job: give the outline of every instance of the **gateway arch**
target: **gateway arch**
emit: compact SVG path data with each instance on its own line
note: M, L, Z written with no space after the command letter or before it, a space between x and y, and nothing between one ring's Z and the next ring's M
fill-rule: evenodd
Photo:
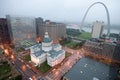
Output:
M107 28L108 28L107 32L107 36L111 35L110 34L110 18L109 13L107 7L104 3L100 2L96 2L94 3L90 6L89 7L86 12L82 20L81 26L80 27L80 31L81 31L84 24L85 19L89 11L94 5L99 4L100 4L105 8L107 16Z

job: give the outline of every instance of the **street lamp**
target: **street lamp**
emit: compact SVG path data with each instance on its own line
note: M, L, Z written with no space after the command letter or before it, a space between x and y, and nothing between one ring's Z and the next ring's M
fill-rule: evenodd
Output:
M79 51L77 53L79 56Z
M57 70L55 73L56 77L57 76L59 72Z
M11 58L14 62L14 55L12 53Z
M24 65L22 65L22 70L25 71L26 70L26 66Z
M70 64L70 62L68 60L67 63L68 67Z
M73 54L73 51L70 53Z
M4 51L6 55L9 55L9 53L8 49L5 49Z

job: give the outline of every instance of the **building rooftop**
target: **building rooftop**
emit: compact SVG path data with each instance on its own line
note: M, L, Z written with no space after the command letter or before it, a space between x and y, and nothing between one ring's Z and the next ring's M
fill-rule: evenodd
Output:
M22 41L20 42L22 47L25 49L26 48L28 48L38 43L36 43L36 42L24 40L25 41Z
M42 41L43 42L48 43L52 41L51 38L47 37L44 37Z
M31 47L34 49L38 48L41 49L41 44L39 43Z
M46 31L43 39L42 42L47 43L51 42L52 41L48 34L48 32Z
M112 42L105 42L105 44L112 45L116 46L116 44Z
M98 62L88 58L83 58L79 60L73 67L64 77L68 79L69 80L114 80L116 76L117 73L117 69L113 67L111 67L102 63Z
M54 48L60 47L62 45L58 44L54 44L53 47Z
M57 51L53 50L52 50L48 53L50 53L50 57L53 58L57 57L58 55L64 52L64 50Z
M36 57L38 57L42 54L44 54L44 51L41 50L32 54L33 55Z

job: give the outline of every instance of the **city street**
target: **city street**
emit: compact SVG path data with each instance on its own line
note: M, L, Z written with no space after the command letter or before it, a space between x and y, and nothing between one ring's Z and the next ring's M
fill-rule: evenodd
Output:
M70 49L66 47L63 48L66 52L70 52L72 54L69 58L68 56L68 59L64 60L60 65L62 65L54 69L46 75L43 79L46 80L60 80L66 72L68 72L72 67L73 66L74 66L79 59L83 57L83 53L79 50L76 50Z
M38 75L31 67L32 66L28 66L30 65L25 62L23 62L25 61L20 58L16 56L14 56L14 61L10 60L10 61L17 70L22 74L23 78L23 79L28 80L36 80L36 79ZM39 77L40 77L40 76L39 75Z
M65 47L62 48L67 52L72 54L70 55L72 56L70 56L66 58L58 65L57 65L51 69L51 70L44 74L39 74L41 73L37 70L36 70L34 66L28 62L24 60L23 56L17 54L13 54L13 53L17 53L15 52L12 50L11 49L12 53L12 54L9 54L9 56L11 59L9 60L10 62L17 70L18 71L22 74L23 78L23 80L60 80L66 72L68 72L72 67L73 66L75 65L78 60L84 56L83 52L84 53L82 49L80 50L75 50Z

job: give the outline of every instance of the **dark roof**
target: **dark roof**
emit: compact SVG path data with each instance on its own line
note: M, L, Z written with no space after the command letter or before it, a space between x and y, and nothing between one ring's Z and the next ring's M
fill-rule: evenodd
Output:
M24 48L28 48L32 46L37 44L38 43L31 41L25 40L20 42L23 49Z
M44 37L42 41L43 42L48 43L52 41L51 38L47 37L49 38Z
M116 76L117 72L117 68L114 68L107 65L93 60L88 58L84 58L80 59L77 63L77 65L76 63L73 67L64 77L68 79L69 80L114 80Z
M52 58L54 58L58 56L58 55L63 53L64 51L65 50L54 51L56 50L53 50L49 51L51 59Z
M36 52L33 54L35 57L39 57L40 55L44 54L44 51L40 50L41 51Z

